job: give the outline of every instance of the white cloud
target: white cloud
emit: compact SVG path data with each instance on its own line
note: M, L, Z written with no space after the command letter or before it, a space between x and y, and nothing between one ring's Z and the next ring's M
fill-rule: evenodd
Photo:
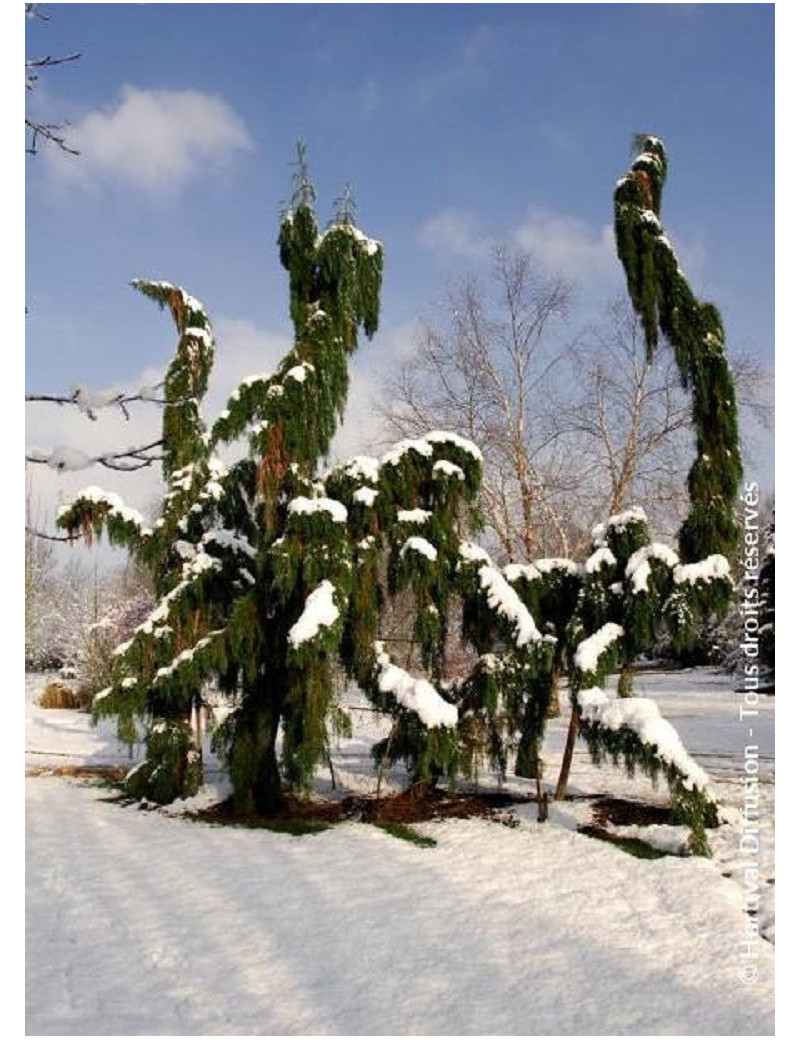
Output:
M426 247L455 256L471 259L485 258L490 242L479 233L478 221L474 214L451 208L447 208L433 215L427 220L418 233L418 240Z
M515 230L514 238L518 245L531 252L534 258L548 271L578 282L605 282L617 277L618 261L616 255L613 226L609 224L597 229L576 218L557 213L540 207L531 207L522 225Z
M69 141L80 153L80 161L65 163L56 155L50 167L58 177L88 182L98 179L119 180L129 185L153 192L177 187L204 169L208 162L224 164L234 152L251 148L252 141L242 121L223 99L197 91L142 90L125 85L117 106L87 113L69 127Z
M434 214L424 223L417 236L421 244L451 256L474 261L486 261L494 244L501 241L511 242L528 251L546 271L580 282L609 282L618 275L613 228L610 224L597 229L579 219L532 205L521 225L505 233L501 229L493 238L482 233L478 217L472 212L448 208Z

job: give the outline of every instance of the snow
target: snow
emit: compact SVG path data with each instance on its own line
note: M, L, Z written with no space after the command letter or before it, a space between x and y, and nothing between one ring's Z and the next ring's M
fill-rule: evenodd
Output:
M292 379L300 383L304 383L308 375L314 372L314 366L308 362L304 362L289 369L285 374L284 379Z
M478 819L415 825L438 842L435 848L417 848L366 824L351 823L302 839L263 830L211 827L173 815L224 797L224 784L213 778L194 800L149 813L109 802L107 789L58 777L26 777L26 979L28 1035L528 1035L725 1035L771 1035L774 1031L774 947L756 938L758 981L743 985L738 948L743 936L742 873L748 859L739 852L741 726L729 677L704 669L636 676L722 790L734 821L709 834L714 859L675 858L644 862L576 831L592 819L590 795L600 792L651 802L659 797L646 778L629 779L621 769L593 766L579 741L570 783L577 800L551 804L548 824L535 823L536 805L519 805L515 829ZM34 703L44 679L26 676L26 768L33 769L68 763L134 763L109 720L94 728L84 712L43 710ZM758 917L762 932L774 934L774 840L772 836L774 698L761 698L756 738L763 753L762 899ZM356 735L332 751L338 777L364 794L376 790L368 746L389 730L359 711L355 701ZM546 782L556 777L568 717L550 725L544 750ZM609 830L678 848L679 831L609 826ZM509 789L529 794L532 782L509 778Z
M475 543L465 541L460 544L459 549L459 554L466 563L478 562L491 564L491 560L487 552L481 547Z
M510 583L515 583L521 579L531 582L537 581L541 578L541 574L537 567L532 564L508 564L501 570L504 576Z
M592 530L593 543L597 548L604 543L609 530L618 530L623 529L630 524L636 522L647 523L647 516L643 509L637 505L611 516L603 523L596 525Z
M575 667L580 671L586 674L590 674L596 671L600 657L613 643L624 635L624 630L619 624L608 622L592 635L579 643L574 656Z
M649 698L633 697L612 699L598 687L578 692L581 716L586 722L598 724L610 730L628 729L637 735L643 743L652 746L662 760L671 764L682 774L686 786L704 790L708 787L709 777L693 760L686 750L675 728L663 718L655 701Z
M201 550L199 550L193 558L184 563L182 569L182 581L186 583L199 576L209 571L218 570L221 566L220 560Z
M432 472L435 479L442 477L457 479L463 481L466 479L463 469L457 465L447 460L439 460L434 464Z
M481 587L486 591L488 606L507 619L515 630L515 641L517 646L521 647L540 640L541 636L531 614L516 592L499 571L492 564L485 564L479 568L478 575Z
M377 489L365 486L357 489L353 495L353 500L358 503L370 508L373 506L378 494Z
M457 726L458 721L457 708L443 699L429 681L423 678L415 678L403 669L393 663L384 650L383 643L375 643L378 685L381 692L392 694L400 705L416 714L427 728L445 727L450 728Z
M117 401L121 395L120 389L109 389L98 391L92 391L85 384L79 383L73 385L70 391L70 395L81 412L90 417L94 417L93 413Z
M184 330L184 335L200 341L205 347L210 349L213 345L213 339L208 329L198 326L187 326Z
M329 580L325 580L307 597L303 612L299 619L291 628L288 634L288 641L295 649L302 644L315 638L321 629L333 626L337 620L340 612L334 601L335 588Z
M585 573L590 575L599 572L602 566L605 565L613 567L616 563L616 559L613 554L607 546L601 546L586 559L584 566Z
M408 452L413 451L424 457L430 457L433 453L433 445L452 445L474 458L477 462L481 463L483 459L482 453L474 443L459 435L448 431L435 430L428 433L422 437L414 439L405 439L398 442L381 458L381 465L398 465L403 458ZM434 470L440 465L439 472L453 476L458 474L441 467L441 463L450 460L439 460L434 465ZM463 478L463 470L457 467L460 471Z
M120 519L137 527L142 537L153 533L141 513L125 505L123 501L117 494L105 491L97 486L89 486L79 491L74 497L73 501L84 499L96 505L105 505L110 513L115 515ZM72 506L68 505L59 509L57 513L57 519L69 512Z
M625 575L631 582L631 589L634 594L647 591L651 569L649 561L656 558L672 569L680 562L677 554L668 546L662 543L651 543L640 548L633 553L626 564Z
M318 246L331 231L343 231L349 234L364 248L368 255L373 255L383 248L381 241L370 238L354 225L350 223L338 223L332 225L318 237L317 242Z
M730 566L728 560L723 555L715 554L700 562L680 565L676 566L674 572L674 578L677 584L687 583L693 585L699 582L709 582L713 580L730 580Z
M479 448L471 441L464 437L449 431L434 430L425 435L425 439L431 444L451 444L457 447L465 453L471 456L478 462L483 462L483 456Z
M370 456L356 456L349 459L343 464L342 469L345 475L357 480L366 480L373 484L379 483L379 476L380 464L378 459Z
M419 508L410 510L398 510L397 515L397 521L400 523L423 524L431 518L432 514L430 511Z
M380 462L382 466L398 466L406 454L412 451L424 457L432 456L433 450L430 444L424 438L412 439L407 438L398 442L381 458Z
M405 556L407 552L414 552L425 557L433 563L437 558L437 552L434 546L430 542L423 538L418 536L412 536L406 540L401 548L400 553L401 558Z
M661 233L662 227L661 222L654 212L648 209L641 209L639 216L640 222L646 225L656 231ZM640 161L646 158L650 161L650 157L639 156Z
M312 499L300 496L293 499L289 505L289 513L293 515L310 515L315 513L324 512L328 513L332 520L337 523L345 523L347 519L347 510L345 506L336 500L322 497Z
M547 574L556 571L561 571L570 575L576 575L580 573L580 567L573 561L566 558L556 557L554 558L548 558L538 559L534 561L535 568L542 574Z
M202 545L212 544L244 555L251 559L256 559L256 550L248 539L232 530L224 528L214 528L203 535L201 541Z

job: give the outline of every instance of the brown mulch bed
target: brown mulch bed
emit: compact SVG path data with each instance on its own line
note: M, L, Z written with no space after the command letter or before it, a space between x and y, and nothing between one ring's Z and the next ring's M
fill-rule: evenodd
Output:
M596 825L602 827L608 824L623 826L632 825L671 824L673 821L670 806L657 806L645 803L618 798L605 797L597 800L593 805L593 813Z
M480 817L495 818L505 815L511 806L532 800L500 792L478 793L445 791L437 788L423 793L413 790L382 797L350 796L338 801L304 800L287 796L276 811L267 816L236 813L228 801L195 814L201 819L216 823L256 827L279 823L293 823L313 825L328 825L345 821L355 821L373 823L416 823L435 819Z
M449 792L438 789L421 794L413 790L381 798L346 798L343 803L346 818L372 822L393 822L412 823L435 819L483 817L491 817L517 804L533 800L498 792Z
M25 771L26 777L48 776L82 778L97 778L109 780L116 782L122 782L129 771L129 767L111 764L103 765L84 765L39 766L35 767L27 767Z

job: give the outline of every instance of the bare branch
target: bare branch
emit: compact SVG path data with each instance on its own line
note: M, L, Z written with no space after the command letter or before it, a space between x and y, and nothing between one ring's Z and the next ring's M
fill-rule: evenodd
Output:
M94 457L89 456L77 449L58 447L47 453L33 449L26 454L26 462L31 464L46 465L59 472L76 471L97 465L120 472L130 472L144 468L163 460L163 455L157 450L163 446L163 440L159 439L148 444L129 448L116 453L107 453Z
M96 412L103 408L118 407L127 421L131 418L127 406L138 401L163 405L167 403L165 399L155 396L155 392L163 387L163 381L153 386L141 388L135 392L115 391L92 392L80 385L73 388L68 395L46 394L25 394L25 403L38 402L54 403L60 406L73 405L77 407L93 421L97 418Z
M74 542L75 538L68 535L59 536L46 533L32 527L26 525L25 530L26 537L31 537L50 542Z
M77 150L67 145L65 136L62 132L64 127L69 124L48 124L37 122L26 117L25 125L30 134L30 143L26 148L26 153L32 155L37 154L38 150L37 146L40 138L53 144L68 154L76 155L80 154Z

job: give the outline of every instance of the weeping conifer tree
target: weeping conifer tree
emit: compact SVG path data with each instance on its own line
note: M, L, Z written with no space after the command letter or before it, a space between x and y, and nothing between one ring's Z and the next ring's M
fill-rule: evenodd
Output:
M343 414L348 388L347 358L357 349L359 328L370 338L377 329L383 256L381 244L363 235L353 223L351 201L343 199L333 223L320 233L314 209L315 196L300 146L291 205L282 219L279 237L280 260L289 274L290 312L295 332L294 346L273 374L247 378L236 391L206 437L195 415L165 412L165 430L186 448L170 459L168 507L153 532L117 503L85 492L59 520L69 530L105 526L113 538L141 539L157 567L174 562L160 586L161 602L117 655L112 686L99 697L99 710L132 716L143 712L151 718L156 736L169 731L172 716L184 720L193 694L212 678L233 701L233 708L216 738L227 757L238 811L272 811L281 798L283 779L296 786L304 785L327 745L325 725L334 690L332 669L350 591L353 564L343 505L326 497L315 473ZM227 470L212 455L219 446L246 438L247 451ZM192 300L179 290L147 283L158 302ZM184 324L195 330L198 307L179 328L187 342L190 371L196 360ZM175 795L151 784L147 794L165 802ZM284 731L282 763L276 745L280 728ZM187 398L186 386L175 389L181 402ZM211 342L206 319L201 343Z
M513 755L519 775L538 777L540 745L546 717L554 639L541 635L524 605L484 550L467 539L475 526L474 505L481 481L482 459L476 446L458 435L434 430L423 437L399 442L381 459L358 457L336 468L326 479L327 492L346 505L353 543L357 548L353 592L344 636L343 655L348 670L374 704L392 717L391 734L372 749L377 764L405 761L414 793L428 794L441 777L475 776L479 762L487 759L503 773ZM410 595L414 611L402 665L396 658L395 647L379 638L382 604L403 592ZM449 630L460 615L463 638L475 653L462 674L454 675L448 661L448 642L456 634Z
M150 572L157 596L168 597L179 587L185 567L185 552L193 518L186 511L221 470L221 464L210 455L206 428L200 411L214 357L214 344L210 323L203 306L183 290L168 283L138 280L132 286L170 312L179 335L176 351L165 377L161 444L165 492L157 521L152 525L117 496L95 487L85 488L69 506L58 512L58 526L89 541L105 532L111 544L124 548ZM117 649L117 657L124 660L125 681L97 695L93 708L95 717L117 716L122 739L133 740L136 716L149 720L146 758L130 776L130 790L139 795L162 803L196 792L202 773L201 750L189 726L190 712L200 704L200 684L189 684L171 692L151 680L154 665L164 657L138 640ZM155 618L149 626L156 646L183 648L191 642L191 633L169 631Z
M664 231L660 218L662 195L667 172L667 156L661 139L642 134L634 140L638 152L627 174L618 182L614 197L617 252L624 268L631 302L642 322L648 356L656 349L660 333L673 349L684 387L691 391L693 424L696 440L696 457L688 476L690 509L679 533L680 553L688 561L698 561L715 552L731 557L737 547L738 531L735 510L742 474L734 381L725 354L723 323L715 305L697 300Z

